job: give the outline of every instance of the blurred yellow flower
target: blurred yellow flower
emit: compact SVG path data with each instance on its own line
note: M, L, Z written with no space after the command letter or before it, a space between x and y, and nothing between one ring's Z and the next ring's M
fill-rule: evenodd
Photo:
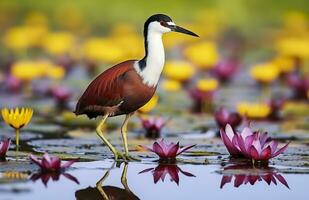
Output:
M270 63L266 63L264 64L258 64L251 67L250 72L251 77L257 81L261 83L270 83L276 79L279 75L279 71L275 64Z
M143 57L144 53L144 45L143 38L140 36L136 34L129 34L125 36L127 37L119 36L114 36L110 38L110 39L115 42L113 43L119 47L121 47L124 55L123 56L125 57L121 58L124 60L129 59L137 59Z
M198 82L196 84L197 89L201 91L208 92L213 91L217 89L219 84L217 80L215 79L200 79L202 80L198 80Z
M37 64L39 63L32 61L21 61L13 64L11 70L11 74L15 77L23 81L29 81L33 79L38 78L44 75L45 74L44 69L43 67Z
M143 113L147 113L154 109L157 104L158 104L159 96L155 94L149 101L149 102L144 105L143 107L139 108L138 112L139 111Z
M4 38L4 44L9 48L15 50L20 50L29 48L34 46L38 46L42 40L43 36L47 34L48 30L46 26L16 26L18 27L13 27L11 28L5 33Z
M281 74L282 73L287 73L292 72L295 68L295 66L293 58L286 57L282 56L279 56L275 58L270 62L273 64L277 67Z
M44 69L45 74L44 75L49 78L57 80L59 80L63 78L65 76L66 72L64 68L64 67L57 65L52 64L54 63L46 62L42 62L40 63L39 63Z
M185 49L184 54L186 57L188 59L197 66L202 69L212 69L218 62L219 58L219 54L218 52L216 43L215 43L211 41L205 41L199 43L193 44L189 46Z
M249 118L258 119L264 118L268 116L270 114L271 110L270 106L268 104L264 103L255 103L243 102L239 102L237 106L237 110L240 114Z
M170 61L166 63L163 73L167 78L175 80L182 82L188 81L195 73L195 69L194 68L191 64L187 62L174 60L175 61Z
M30 108L19 108L11 109L4 108L1 112L5 123L9 125L13 128L15 129L16 135L16 145L19 146L19 129L20 129L25 126L29 123L31 119L33 114L33 110Z
M288 37L284 38L281 38L281 39L277 41L276 48L279 54L285 56L304 58L303 59L309 58L309 37L300 38L300 37Z
M163 81L161 85L162 85L162 87L164 90L173 92L181 90L182 85L181 84L180 82L176 80L167 79Z
M43 43L43 47L46 51L47 52L53 55L57 55L68 54L74 49L75 38L71 33L67 32L55 32L53 33L49 33L44 39Z
M62 79L65 75L65 69L61 66L55 65L52 63L48 61L20 61L15 63L14 63L11 70L12 75L17 78L23 81L30 81L37 78L47 77L53 79Z
M125 53L121 46L117 45L117 44L114 40L106 38L90 38L84 43L83 48L83 53L86 59L90 60L91 61L105 62L110 63L115 63L120 61L125 57Z

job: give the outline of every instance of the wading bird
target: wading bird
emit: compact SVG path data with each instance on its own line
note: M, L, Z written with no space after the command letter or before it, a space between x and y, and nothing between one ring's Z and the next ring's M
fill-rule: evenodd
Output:
M129 118L133 115L133 113L148 102L154 94L162 71L164 66L165 56L162 40L162 35L171 31L178 32L198 37L198 35L175 24L170 17L163 14L155 14L148 18L144 25L144 33L145 55L141 60L131 60L125 61L110 68L102 73L93 80L80 98L76 106L75 114L77 115L86 114L90 119L99 116L103 116L102 120L97 126L96 131L98 135L113 153L116 161L120 157L125 160L131 160L134 158L129 155L127 140L127 126ZM121 128L122 137L125 150L124 153L117 151L114 146L110 143L104 135L102 130L105 120L109 117L117 116L120 115L126 115L125 119Z

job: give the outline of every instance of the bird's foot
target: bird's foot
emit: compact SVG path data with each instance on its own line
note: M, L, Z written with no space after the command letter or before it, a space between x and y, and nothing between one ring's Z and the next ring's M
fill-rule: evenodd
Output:
M140 159L134 157L126 153L121 152L117 151L115 155L115 160L117 161L122 160L126 162L131 161L140 161Z

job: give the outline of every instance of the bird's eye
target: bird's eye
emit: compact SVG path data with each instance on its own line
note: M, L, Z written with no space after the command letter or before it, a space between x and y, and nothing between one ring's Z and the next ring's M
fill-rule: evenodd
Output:
M162 26L167 27L167 23L165 21L161 21L160 24Z

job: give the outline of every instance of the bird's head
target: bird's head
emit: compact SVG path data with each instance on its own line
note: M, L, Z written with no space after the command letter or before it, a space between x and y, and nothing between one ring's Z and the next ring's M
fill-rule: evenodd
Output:
M162 14L155 14L148 18L144 25L144 35L147 35L148 32L155 32L161 34L162 34L173 31L176 32L187 34L193 36L198 37L198 35L186 29L176 25L170 17L166 15Z

